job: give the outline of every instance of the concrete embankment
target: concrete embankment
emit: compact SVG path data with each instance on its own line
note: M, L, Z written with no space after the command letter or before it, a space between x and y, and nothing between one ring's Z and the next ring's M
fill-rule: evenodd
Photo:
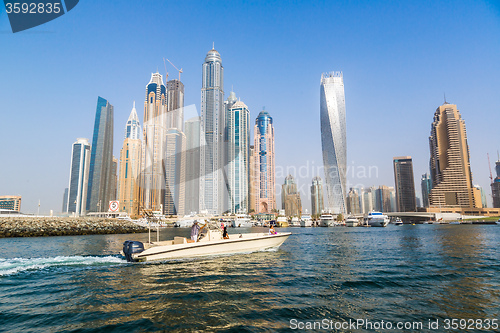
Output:
M121 220L100 218L82 218L60 217L46 217L42 218L34 217L0 217L0 238L11 237L29 237L52 236L79 235L106 234L121 234L147 232L147 228L134 224L133 222Z

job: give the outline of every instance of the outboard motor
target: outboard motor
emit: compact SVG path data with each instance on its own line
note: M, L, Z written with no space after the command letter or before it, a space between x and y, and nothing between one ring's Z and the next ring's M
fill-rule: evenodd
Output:
M144 245L142 242L136 241L132 241L128 240L123 243L123 252L128 262L133 262L132 254L136 253L140 253L144 251Z

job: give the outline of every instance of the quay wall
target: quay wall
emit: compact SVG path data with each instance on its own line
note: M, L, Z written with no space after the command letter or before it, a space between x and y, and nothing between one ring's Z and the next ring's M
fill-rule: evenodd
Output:
M104 234L117 234L138 233L147 232L148 229L129 221L113 219L80 217L79 218L69 217L0 217L0 238L13 237L30 237L53 236L81 235Z

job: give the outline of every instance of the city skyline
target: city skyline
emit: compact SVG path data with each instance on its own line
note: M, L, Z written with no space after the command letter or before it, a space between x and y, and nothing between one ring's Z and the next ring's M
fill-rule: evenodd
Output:
M486 152L493 156L498 149L499 135L493 126L498 113L494 97L499 88L498 80L499 66L496 62L499 47L495 40L500 30L498 3L482 1L457 4L436 3L404 4L396 8L388 5L348 4L288 5L286 11L279 10L279 4L234 5L230 13L249 13L234 31L224 32L218 28L208 35L196 32L217 12L227 14L221 5L198 4L200 22L188 23L185 14L171 20L184 34L159 33L165 42L152 41L147 32L159 18L158 9L180 9L179 4L153 6L155 10L135 4L119 8L110 4L101 4L99 9L111 19L106 23L93 18L95 3L82 3L72 11L71 19L66 16L25 33L2 35L7 52L0 56L8 66L1 84L5 109L5 121L12 125L2 134L4 139L16 138L16 162L1 167L1 173L13 175L12 180L3 178L0 183L4 195L23 194L23 211L36 213L41 198L41 212L60 210L60 198L67 183L68 146L78 137L91 137L95 96L106 96L115 107L115 124L126 122L132 100L142 100L144 84L150 73L163 66L162 57L166 56L183 69L186 105L199 105L200 59L213 42L224 57L225 67L232 69L225 74L226 86L234 85L250 109L250 119L254 119L264 105L271 110L276 121L276 166L282 168L321 165L317 80L319 73L333 69L343 70L346 81L348 168L376 166L379 176L362 178L347 172L349 183L365 185L393 184L392 156L412 155L416 176L428 172L429 151L427 139L433 110L443 101L443 92L451 102L458 104L466 121L474 181L485 190L491 206L489 173ZM21 86L23 77L32 77L42 84L28 99L13 87ZM308 35L338 31L338 43L329 45L310 42ZM327 10L341 11L346 15L335 22L326 23L318 19ZM299 57L308 66L292 73L288 69ZM310 172L306 177L296 177L300 188L316 175ZM34 150L31 144L34 134L46 144ZM303 13L306 19L303 27L290 25ZM59 84L68 77L79 77L70 87ZM150 50L146 54L129 52L134 42L136 47ZM0 13L0 29L7 30L5 11ZM277 173L276 183L281 184L288 172ZM114 142L122 142L122 131L117 129ZM32 169L31 157L41 162L37 170ZM226 18L217 14L221 21L220 28L228 25ZM102 32L107 38L98 40L91 36ZM454 51L451 55L442 45L451 44ZM121 145L116 143L113 155L118 156ZM264 53L249 52L253 49L267 49ZM272 20L279 11L282 19ZM413 125L403 129L405 120ZM374 135L373 128L384 130ZM105 57L99 49L109 50ZM62 105L71 105L70 113ZM232 37L242 34L242 41ZM71 45L67 50L60 43ZM293 39L282 31L288 31Z

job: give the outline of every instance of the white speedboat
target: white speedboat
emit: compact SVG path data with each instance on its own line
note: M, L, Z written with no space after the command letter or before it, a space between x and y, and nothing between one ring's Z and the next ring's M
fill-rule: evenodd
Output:
M312 227L313 223L313 221L310 215L306 214L307 215L302 215L302 217L300 221L300 226L303 227Z
M399 218L398 218L394 221L394 225L399 225L397 226L402 225L403 225L403 223L401 219Z
M500 225L500 218L497 222L496 220L496 224L499 225Z
M345 222L345 226L348 227L357 227L359 224L359 220L357 218L353 217L348 217Z
M332 226L335 222L332 214L326 213L325 213L320 216L319 226L323 227L327 227Z
M136 241L124 241L122 254L126 257L127 261L135 262L140 261L164 260L178 258L188 258L212 255L244 253L267 250L277 248L289 237L291 233L279 233L272 235L263 233L230 234L228 239L222 239L222 230L218 229L208 230L204 237L197 242L193 242L185 237L176 237L172 240L159 242L154 242L150 244Z
M390 221L390 220L387 215L382 214L384 213L374 211L369 213L367 217L365 217L365 224L366 224L373 227L386 227Z
M236 218L232 221L232 226L236 228L249 228L253 226L250 216L245 214L236 214Z
M294 217L291 219L290 226L291 227L300 227L301 225L298 217Z

